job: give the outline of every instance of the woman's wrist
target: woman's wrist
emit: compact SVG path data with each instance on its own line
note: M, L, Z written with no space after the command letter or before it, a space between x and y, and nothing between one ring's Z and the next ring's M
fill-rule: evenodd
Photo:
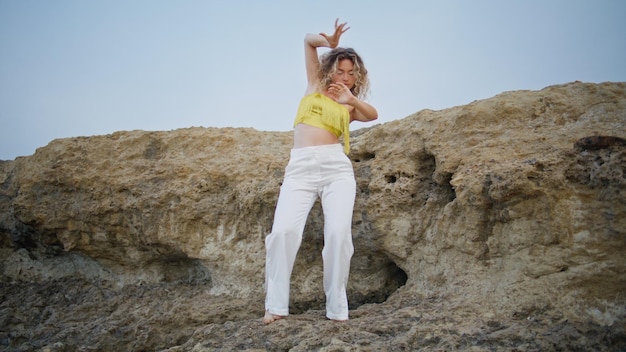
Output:
M352 95L352 98L346 103L349 105L355 108L356 110L358 107L358 106L360 103L361 102L356 96Z
M330 43L327 40L327 39L322 36L318 34L309 33L305 35L305 42L309 45L313 47L330 47Z

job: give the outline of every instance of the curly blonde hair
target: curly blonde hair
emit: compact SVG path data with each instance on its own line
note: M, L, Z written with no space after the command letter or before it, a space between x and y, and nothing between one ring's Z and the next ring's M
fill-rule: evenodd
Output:
M318 74L318 77L321 87L327 88L332 82L332 76L337 70L337 66L339 62L345 59L349 59L354 64L354 74L356 78L354 86L350 90L354 96L360 99L365 98L369 92L369 85L368 72L363 63L362 58L358 55L354 49L337 47L320 56L320 66Z

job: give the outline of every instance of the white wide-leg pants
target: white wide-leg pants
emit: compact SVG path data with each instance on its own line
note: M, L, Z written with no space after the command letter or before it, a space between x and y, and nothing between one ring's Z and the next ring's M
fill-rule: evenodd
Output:
M356 191L356 184L351 162L344 153L341 144L327 145L292 149L275 211L274 221L271 233L266 238L266 273L265 277L266 293L265 308L272 314L284 316L288 314L290 279L297 252L301 244L303 232L308 215L316 199L320 196L324 217L324 247L322 251L323 265L323 284L326 296L326 304L327 318L335 320L348 320L348 303L346 290L351 258L354 251L351 232L352 216Z

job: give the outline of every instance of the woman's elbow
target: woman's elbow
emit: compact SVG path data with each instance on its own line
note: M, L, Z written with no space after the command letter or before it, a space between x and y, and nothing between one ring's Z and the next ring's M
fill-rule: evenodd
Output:
M318 35L311 33L306 33L304 37L304 43L306 44L310 44L310 45L314 43L318 37Z
M369 122L374 121L378 119L378 114L376 113L377 114L366 115L362 115L358 120L362 122Z

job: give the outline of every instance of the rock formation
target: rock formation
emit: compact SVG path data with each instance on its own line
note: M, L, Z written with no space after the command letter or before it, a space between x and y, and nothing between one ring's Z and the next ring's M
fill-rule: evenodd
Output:
M264 236L270 231L275 204L291 144L291 133L227 128L191 128L165 132L136 131L55 140L32 155L0 163L0 348L11 350L76 351L94 349L186 351L225 350L520 350L620 350L626 347L626 83L593 84L576 82L535 91L515 91L441 111L424 110L405 118L353 132L351 157L357 180L357 198L353 220L354 254L349 285L351 320L343 325L324 320L321 259L323 217L318 203L311 212L292 278L292 316L265 327L260 323L263 307Z

